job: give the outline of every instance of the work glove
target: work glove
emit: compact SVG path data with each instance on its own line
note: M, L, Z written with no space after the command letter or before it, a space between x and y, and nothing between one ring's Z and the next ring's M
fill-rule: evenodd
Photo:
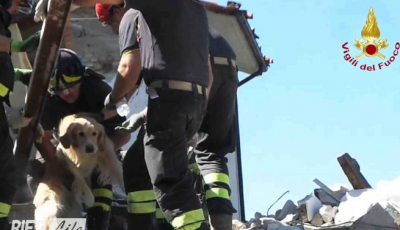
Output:
M106 110L115 110L117 109L117 105L120 103L127 103L126 99L124 97L120 99L116 99L112 98L111 93L109 93L105 99L104 103L105 109Z
M41 32L39 31L34 34L28 37L26 40L22 41L13 40L11 43L11 51L14 52L28 52L36 50L39 45Z
M121 126L117 126L115 129L115 130L123 132L130 133L134 132L141 126L146 122L147 114L147 106L144 110L138 113L134 114L128 119L124 122L123 122Z
M17 81L21 81L24 85L28 86L29 84L30 79L32 72L32 70L30 69L24 69L14 68L15 76L14 80Z
M24 109L20 107L18 108L11 108L7 110L7 117L9 125L12 129L19 129L27 126L31 122L32 118L30 118L24 117L23 110Z

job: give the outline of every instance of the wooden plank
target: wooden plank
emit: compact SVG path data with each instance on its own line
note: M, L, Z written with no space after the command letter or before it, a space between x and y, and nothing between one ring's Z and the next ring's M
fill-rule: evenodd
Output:
M33 118L32 122L26 127L20 129L16 145L15 156L17 171L20 177L18 182L19 186L26 183L26 178L25 178L29 155L32 145L44 102L51 75L57 59L60 45L65 25L71 4L72 0L50 0L49 13L48 11L47 17L43 24L43 28L41 32L41 38L36 55L33 71L30 82L28 96L24 112L24 116Z
M345 154L339 157L338 156L338 161L349 181L352 185L354 189L362 189L371 188L370 184L368 182L365 178L360 171L360 168L356 160L350 157L349 153L345 153Z

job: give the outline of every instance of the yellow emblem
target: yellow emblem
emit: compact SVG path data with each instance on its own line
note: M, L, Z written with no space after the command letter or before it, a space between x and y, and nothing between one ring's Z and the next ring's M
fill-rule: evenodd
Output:
M375 43L375 39L376 41L380 36L380 32L373 8L371 7L369 11L369 12L366 23L361 33L362 37L366 40L367 40L367 43L365 43L360 39L355 39L356 43L356 44L353 45L358 49L363 51L364 52L355 57L359 58L363 56L372 57L377 56L385 60L385 56L378 51L388 48L387 39L380 39L378 43Z

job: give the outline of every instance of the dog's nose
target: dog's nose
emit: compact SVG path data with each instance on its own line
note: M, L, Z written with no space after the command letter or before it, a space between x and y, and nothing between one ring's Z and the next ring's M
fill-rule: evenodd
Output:
M86 153L93 153L94 151L94 146L92 144L88 144L88 146L87 144L85 149Z

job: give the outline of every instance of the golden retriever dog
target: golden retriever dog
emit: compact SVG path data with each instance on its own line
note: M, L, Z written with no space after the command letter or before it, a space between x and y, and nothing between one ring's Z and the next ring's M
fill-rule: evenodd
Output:
M73 174L74 178L71 191L66 188L62 179L57 172L57 168L48 166L42 182L39 185L33 202L36 207L35 214L36 230L48 230L51 222L57 218L80 218L85 205L87 207L92 207L94 203L94 197L90 188L90 177L95 169L100 173L99 184L102 185L109 184L118 185L123 188L123 184L122 167L116 156L113 143L106 135L103 126L87 114L77 114L64 117L61 121L59 127L59 144L57 145L56 156L60 166L64 167Z

